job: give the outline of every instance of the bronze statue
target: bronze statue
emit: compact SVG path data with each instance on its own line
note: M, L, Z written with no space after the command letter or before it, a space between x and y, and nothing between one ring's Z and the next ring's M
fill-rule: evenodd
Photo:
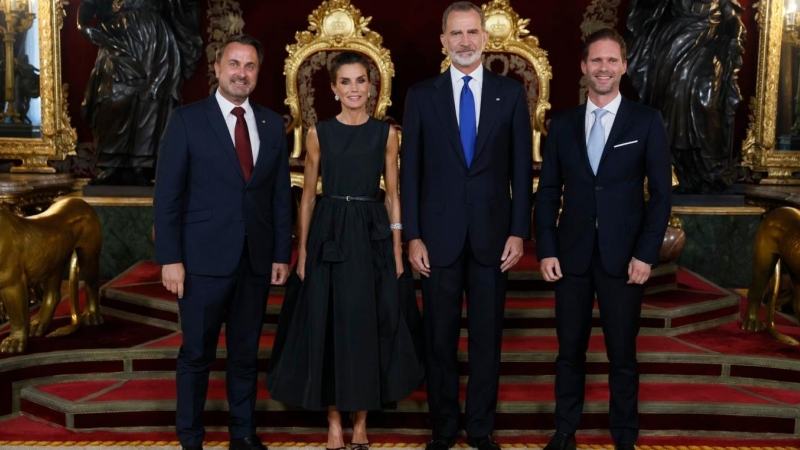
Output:
M103 171L94 184L139 185L150 185L153 177L159 140L171 110L181 103L181 84L191 76L202 51L202 41L199 35L200 18L199 0L82 0L78 13L78 29L92 42L100 47L83 102L83 114L92 126L98 157L98 167ZM96 18L97 26L89 26Z
M778 293L780 285L781 272L780 268L782 263L788 270L793 287L793 305L795 314L800 321L800 210L788 207L781 207L767 213L760 224L755 239L753 261L753 276L747 299L747 309L742 324L742 330L759 331L765 328L777 340L790 345L798 345L798 341L779 332L776 328L774 321L775 310L781 306L778 302ZM766 325L759 321L760 304L767 294Z
M741 67L745 41L744 28L741 18L742 8L736 0L630 0L627 24L628 62L627 72L642 101L646 104L660 109L668 131L674 167L680 183L675 192L699 194L720 193L735 180L734 168L741 160L741 154L732 146L732 139L735 111L742 97L737 84L738 71Z
M102 242L100 221L94 209L81 199L67 199L56 203L43 213L24 219L0 208L0 298L11 323L11 334L0 343L0 352L11 353L20 353L25 350L29 336L43 336L50 324L56 307L60 300L61 283L65 267L75 253L85 283L86 305L79 320L77 314L77 272L73 262L70 272L70 286L73 321L71 325L55 331L52 335L63 335L75 330L79 322L85 325L96 325L103 322L99 309L99 265ZM41 306L38 313L32 320L29 316L28 294L30 286L41 286L44 293Z

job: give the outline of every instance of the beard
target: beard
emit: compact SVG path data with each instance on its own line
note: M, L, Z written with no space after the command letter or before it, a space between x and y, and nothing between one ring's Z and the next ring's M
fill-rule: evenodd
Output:
M482 54L482 50L475 49L471 49L473 52L471 56L462 55L457 52L451 51L449 53L451 60L455 62L458 66L466 67L470 66L480 59Z
M252 84L242 85L236 84L234 83L240 79L232 79L225 83L220 83L219 87L228 97L243 101L248 98L254 87Z

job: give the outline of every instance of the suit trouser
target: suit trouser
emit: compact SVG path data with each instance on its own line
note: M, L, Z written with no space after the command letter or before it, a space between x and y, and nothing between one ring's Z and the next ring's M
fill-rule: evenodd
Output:
M592 323L592 311L596 293L607 354L610 365L608 380L610 392L609 419L609 428L615 443L635 443L639 428L637 403L638 399L639 381L636 353L636 345L644 286L627 284L628 276L618 277L609 275L603 267L597 243L595 244L590 266L586 273L579 275L565 273L555 286L556 308L556 325L559 347L555 388L556 402L555 419L557 432L572 434L578 428L583 408L586 376L585 364Z
M453 264L446 267L431 267L431 277L422 277L423 308L426 336L427 395L434 436L448 438L455 437L458 431L459 401L459 379L457 355L459 344L463 299L466 291L467 311L469 374L465 411L465 429L469 437L481 437L492 433L494 427L499 378L499 370L507 274L500 271L499 254L497 265L484 266L476 259L467 236L463 251Z
M176 429L179 440L183 446L198 446L202 444L205 433L202 418L208 388L210 368L215 361L218 340L223 320L227 323L225 333L227 351L226 366L226 388L229 407L229 431L232 439L247 437L255 433L254 411L258 378L257 355L263 320L270 284L270 275L258 275L253 272L246 243L237 269L232 275L225 277L215 277L187 274L184 286L184 297L178 301L180 313L183 341L177 359L177 406Z

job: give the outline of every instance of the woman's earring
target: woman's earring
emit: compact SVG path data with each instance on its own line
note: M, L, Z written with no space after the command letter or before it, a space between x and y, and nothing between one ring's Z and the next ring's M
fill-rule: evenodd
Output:
M371 98L371 92L368 92L368 98Z
M335 96L335 100L338 101L339 101L339 97L337 93Z

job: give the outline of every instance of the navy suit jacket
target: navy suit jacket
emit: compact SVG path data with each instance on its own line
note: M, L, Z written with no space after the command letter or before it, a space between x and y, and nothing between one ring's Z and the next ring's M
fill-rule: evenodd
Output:
M509 236L530 238L530 216L532 181L532 134L526 93L520 82L492 73L484 68L480 117L473 162L468 170L463 150L455 110L450 70L415 85L408 91L403 126L401 161L401 199L403 215L403 235L405 240L421 238L427 247L431 265L448 266L461 254L467 234L477 260L485 265L499 265L505 243Z
M211 276L229 276L239 265L246 236L252 268L259 275L270 275L272 263L289 263L291 258L291 199L287 148L282 117L261 106L251 103L257 124L260 143L259 154L249 181L245 181L235 147L216 98L212 95L207 99L173 110L162 138L158 160L154 198L155 230L155 259L158 264L183 263L187 273Z
M671 166L667 134L660 114L657 110L622 98L595 177L589 162L585 134L585 104L553 116L549 129L536 197L534 217L538 258L557 257L563 273L582 274L588 270L597 235L601 260L606 271L613 276L625 276L631 257L650 264L657 264L671 209ZM644 178L648 179L649 203L644 200ZM559 216L563 195L563 209Z

